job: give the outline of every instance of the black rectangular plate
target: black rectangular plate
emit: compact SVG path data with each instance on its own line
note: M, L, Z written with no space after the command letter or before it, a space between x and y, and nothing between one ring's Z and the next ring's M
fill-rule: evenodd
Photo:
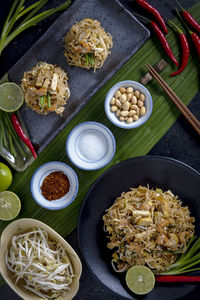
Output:
M58 116L55 112L44 116L39 115L28 108L24 104L20 111L31 140L38 149L39 154L80 110L98 90L104 85L107 80L111 78L116 71L142 46L149 36L149 31L117 1L113 0L75 0L71 6L54 22L48 30L28 51L8 72L9 79L19 84L25 71L27 71L36 65L38 61L45 61L49 63L60 65L68 74L69 78L69 84L71 95L67 103L66 108L62 116ZM85 18L91 18L99 20L103 28L113 36L113 47L109 56L104 64L102 68L98 69L95 73L91 70L68 66L66 59L63 53L63 37L69 30L74 23Z

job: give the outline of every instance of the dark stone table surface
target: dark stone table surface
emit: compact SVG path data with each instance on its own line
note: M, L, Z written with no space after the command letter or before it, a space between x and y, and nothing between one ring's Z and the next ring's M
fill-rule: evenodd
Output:
M180 116L176 122L157 144L154 147L149 154L164 156L180 160L200 172L200 138L183 116ZM58 16L57 13L33 28L23 33L9 45L0 58L0 77L15 63L20 59L20 58L30 47L48 28ZM80 289L74 300L101 300L105 299L114 300L119 300L121 298L113 294L98 283L89 272L83 260L83 271L80 282ZM176 6L174 0L149 0L149 3L153 4L162 14L169 18L173 18L175 16L174 7ZM14 293L6 284L0 290L0 300L17 300L21 298ZM0 27L2 26L13 0L0 0ZM200 119L200 92L198 92L188 107L195 114L198 119ZM77 239L77 230L74 230L66 239L77 252L80 256L80 252ZM181 3L186 9L198 1L192 0L180 0ZM44 7L49 8L55 6L64 1L62 0L52 0ZM189 295L182 300L192 299L195 300L200 299L200 289L197 295L197 293ZM130 9L135 7L135 1L127 0L122 0ZM26 0L27 4L36 2L33 0ZM179 299L178 294L176 299Z

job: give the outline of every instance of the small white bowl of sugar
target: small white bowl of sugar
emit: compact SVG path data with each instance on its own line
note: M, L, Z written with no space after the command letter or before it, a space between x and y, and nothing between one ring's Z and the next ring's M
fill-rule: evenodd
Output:
M111 131L107 127L100 123L96 122L89 121L80 124L73 128L68 137L66 143L66 151L69 158L74 165L82 169L87 170L94 170L99 169L103 167L109 163L112 159L115 153L116 146L115 139Z

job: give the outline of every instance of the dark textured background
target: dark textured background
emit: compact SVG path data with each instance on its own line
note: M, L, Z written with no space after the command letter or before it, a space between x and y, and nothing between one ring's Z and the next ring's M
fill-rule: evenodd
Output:
M151 155L159 155L174 158L186 163L200 172L200 154L199 156L200 137L195 133L193 129L181 115L172 127L150 152ZM12 43L7 48L3 53L0 59L0 78L11 67L48 28L58 16L60 14L56 14L21 35ZM101 300L105 299L114 300L118 300L122 299L118 297L102 287L93 277L88 270L83 261L83 271L80 283L80 288L75 300ZM174 0L149 0L162 14L169 18L173 18L175 15L174 8L176 5ZM0 5L0 25L2 25L8 13L12 0L1 0ZM15 300L21 299L7 286L0 289L0 299ZM188 107L195 114L198 119L200 119L200 91L194 98ZM67 240L77 252L79 255L80 253L77 238L77 233L75 229L67 238ZM200 299L200 289L194 294L189 295L182 300L194 299L193 300ZM62 0L51 0L44 8L49 8L55 6L64 1ZM188 1L184 0L180 0L186 9L198 1L192 0ZM135 1L127 0L120 0L133 9L135 6ZM26 0L27 4L35 1L33 0ZM175 296L179 299L179 295Z

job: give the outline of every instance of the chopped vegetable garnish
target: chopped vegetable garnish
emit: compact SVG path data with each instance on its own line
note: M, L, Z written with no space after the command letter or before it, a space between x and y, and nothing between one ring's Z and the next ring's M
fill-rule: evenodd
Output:
M45 102L45 96L40 96L39 99L39 104L43 109Z
M88 55L88 59L89 63L91 66L92 67L94 67L95 63L94 55L95 54L91 53L86 54Z
M51 106L51 97L49 91L47 94L47 105L49 109Z

